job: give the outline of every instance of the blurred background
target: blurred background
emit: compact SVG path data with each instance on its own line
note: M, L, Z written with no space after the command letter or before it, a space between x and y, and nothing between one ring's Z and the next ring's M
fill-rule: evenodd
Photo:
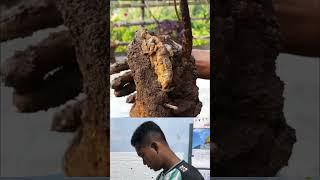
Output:
M179 20L181 18L178 0L176 0L177 10L175 8L175 2L172 0L157 1L145 0L133 1L115 0L111 0L110 13L111 13L110 17L111 39L111 45L117 53L126 53L128 43L132 40L136 31L142 26L149 30L163 34L170 34L175 40L181 44L183 27ZM194 38L193 43L194 48L207 49L209 50L210 46L210 1L204 0L191 0L193 1L188 1L192 27L192 33Z

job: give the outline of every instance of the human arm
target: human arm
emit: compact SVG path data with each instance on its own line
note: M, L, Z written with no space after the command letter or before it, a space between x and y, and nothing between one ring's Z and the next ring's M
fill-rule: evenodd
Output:
M280 30L282 34L282 47L281 52L299 55L316 57L320 57L320 49L319 51L320 43L320 1L318 0L273 0L274 9L280 25Z
M210 50L206 50L194 49L192 51L192 55L195 59L195 64L197 69L198 77L198 78L205 79L210 79Z

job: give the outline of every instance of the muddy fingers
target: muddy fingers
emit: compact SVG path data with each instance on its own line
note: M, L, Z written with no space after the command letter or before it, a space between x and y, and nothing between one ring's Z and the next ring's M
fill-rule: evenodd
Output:
M126 103L134 103L136 98L136 93L129 95L126 100Z
M70 99L78 95L82 89L82 77L79 71L78 67L65 67L54 74L48 77L38 88L33 91L24 93L20 93L15 90L13 96L13 103L16 107L19 112L36 112L40 110L46 110L52 107L55 107L63 104Z
M85 101L87 100L85 95L84 94L84 98L70 101L62 107L59 111L54 114L51 126L51 131L64 132L75 132L81 125L81 117L84 100Z
M75 50L72 44L70 35L68 31L63 31L59 32L50 34L48 38L45 39L35 46L30 46L26 49L22 51L17 51L12 57L8 59L2 64L1 68L1 72L2 78L6 86L14 87L17 91L22 92L29 92L38 87L42 82L45 77L61 68L65 65L73 64L77 67L76 61Z
M56 6L54 1L50 0L28 0L21 3L7 10L8 11L1 12L0 25L0 30L1 34L0 38L0 42L9 40L17 38L21 38L32 35L34 32L45 28L56 27L63 24L63 20L61 15Z
M127 61L123 61L121 62L117 62L113 63L110 67L110 75L114 74L119 73L122 71L130 69L129 68L129 67L127 63Z
M121 90L125 84L133 82L133 79L131 71L127 71L129 72L126 72L122 75L114 79L111 83L111 88L117 90Z
M114 93L116 97L120 97L128 95L134 92L136 88L136 86L134 82L129 82L131 83L126 83L121 89L117 90L116 89Z

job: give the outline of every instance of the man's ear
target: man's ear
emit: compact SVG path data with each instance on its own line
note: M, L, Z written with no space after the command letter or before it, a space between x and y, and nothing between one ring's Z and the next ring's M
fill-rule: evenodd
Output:
M159 144L158 143L153 141L151 144L151 148L153 148L158 154L159 150Z

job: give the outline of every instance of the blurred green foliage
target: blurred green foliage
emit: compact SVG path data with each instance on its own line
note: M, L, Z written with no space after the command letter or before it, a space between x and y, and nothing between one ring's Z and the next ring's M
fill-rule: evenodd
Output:
M135 33L139 28L139 26L119 27L113 27L112 24L120 22L133 22L140 21L142 13L141 8L115 8L111 4L111 42L121 41L119 42L130 42L133 38ZM203 20L191 21L192 25L192 29L193 37L209 36L210 32L210 17L209 4L203 4L201 5L189 5L189 10L191 18L206 18L209 20ZM157 21L170 20L177 20L176 12L174 6L166 6L164 7L153 7L145 8L145 20L153 20L153 16ZM209 44L209 39L193 39L193 47L202 46ZM128 46L118 46L115 52L125 52ZM155 30L157 24L150 25L144 26L149 30ZM140 3L140 1L135 1L136 3ZM179 7L177 7L179 13L180 12ZM116 3L124 3L119 1ZM147 4L151 1L146 1ZM181 17L180 13L179 15Z

